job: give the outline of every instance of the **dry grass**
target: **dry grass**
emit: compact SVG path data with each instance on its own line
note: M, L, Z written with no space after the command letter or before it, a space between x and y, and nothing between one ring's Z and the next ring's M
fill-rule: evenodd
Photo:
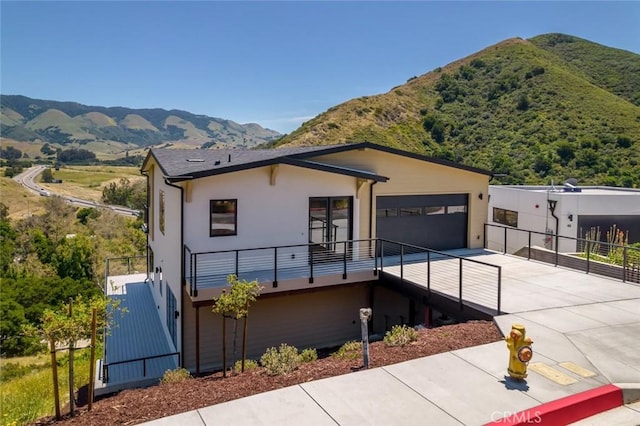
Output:
M43 206L44 198L26 189L10 178L4 177L4 168L0 168L0 197L0 201L9 207L9 217L12 219L20 219L35 214L39 214L43 212Z

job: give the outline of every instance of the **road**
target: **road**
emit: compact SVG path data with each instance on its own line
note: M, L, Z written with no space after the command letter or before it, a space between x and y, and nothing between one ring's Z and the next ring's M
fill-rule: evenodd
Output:
M90 200L85 200L75 197L64 195L54 193L48 189L42 188L35 182L35 178L47 168L48 166L38 165L30 168L15 176L13 179L20 184L29 190L37 194L44 196L51 196L56 195L60 197L65 201L70 204L81 207L104 208L110 209L119 215L138 217L139 211L121 206L101 204Z

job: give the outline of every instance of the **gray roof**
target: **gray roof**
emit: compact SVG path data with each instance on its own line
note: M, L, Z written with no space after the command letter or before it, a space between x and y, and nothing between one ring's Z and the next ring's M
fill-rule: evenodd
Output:
M225 149L216 150L170 149L154 148L150 150L142 166L144 171L151 156L155 159L166 178L174 182L249 169L275 164L285 164L381 181L387 181L386 177L377 175L369 171L337 166L313 161L306 161L309 157L364 148L369 148L461 169L491 176L491 172L447 161L424 156L367 142L349 144L316 146L308 147L282 148L259 150Z

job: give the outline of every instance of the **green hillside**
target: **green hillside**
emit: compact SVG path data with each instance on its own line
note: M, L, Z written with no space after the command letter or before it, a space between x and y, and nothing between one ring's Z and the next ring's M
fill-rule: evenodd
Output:
M110 107L88 106L77 103L42 100L15 95L1 95L1 135L11 140L53 144L57 147L74 146L101 143L118 146L121 151L138 147L142 147L169 142L185 146L210 148L243 147L248 148L271 141L280 136L278 132L263 128L256 124L239 124L229 120L198 115L179 110L149 109L133 109L121 107Z
M409 80L385 94L355 99L332 108L271 145L286 146L343 143L367 140L491 170L501 176L495 180L503 183L539 184L562 181L573 176L582 184L599 184L640 187L640 107L635 104L640 88L640 55L606 47L573 37L555 34L539 36L531 40L509 39L468 57Z

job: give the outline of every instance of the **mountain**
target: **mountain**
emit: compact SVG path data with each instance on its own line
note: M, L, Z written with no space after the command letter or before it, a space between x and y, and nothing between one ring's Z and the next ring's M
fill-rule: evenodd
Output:
M580 184L595 184L640 187L640 55L563 34L545 34L526 40L514 37L420 76L412 77L405 83L384 94L357 98L331 108L270 145L275 147L328 144L368 141L447 159L494 171L496 183L529 184L548 184L552 181L561 182L570 177L577 178Z
M18 141L29 141L67 146L89 145L94 149L101 145L113 145L123 147L141 147L164 143L181 144L206 148L251 147L271 141L280 136L278 132L263 128L255 123L239 124L229 120L193 114L180 110L148 109L133 109L121 107L110 107L88 106L72 102L62 102L34 99L17 95L1 95L1 136Z

